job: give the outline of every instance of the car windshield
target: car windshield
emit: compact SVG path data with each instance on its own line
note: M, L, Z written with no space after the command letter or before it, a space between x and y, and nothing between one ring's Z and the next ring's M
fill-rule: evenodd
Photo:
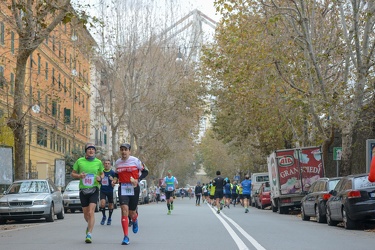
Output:
M368 181L368 176L366 175L367 176L362 176L354 178L354 187L355 189L359 189L371 187L375 187L375 183L372 183Z
M75 182L70 182L67 186L65 190L68 191L79 191L79 182L77 182L73 181Z
M48 193L49 191L48 185L46 181L26 181L22 182L17 182L12 184L9 189L9 194L28 193Z
M264 187L264 192L270 192L271 188L269 187Z

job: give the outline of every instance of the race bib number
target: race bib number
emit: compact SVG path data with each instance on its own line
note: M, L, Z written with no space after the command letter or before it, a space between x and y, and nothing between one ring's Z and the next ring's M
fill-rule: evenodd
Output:
M87 174L85 178L82 180L84 185L87 186L93 186L94 184L94 176L95 178L94 174Z
M173 191L174 190L173 187L168 187L167 190L169 191Z
M124 196L134 196L134 188L132 184L130 183L122 183L121 186L121 195Z
M109 178L106 176L102 179L101 184L104 186L108 186L109 184Z

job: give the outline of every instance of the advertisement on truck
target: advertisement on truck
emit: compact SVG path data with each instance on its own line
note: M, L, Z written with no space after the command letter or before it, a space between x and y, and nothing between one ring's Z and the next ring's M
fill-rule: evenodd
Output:
M281 150L277 150L270 155L267 159L270 178L272 207L274 212L279 211L281 214L287 210L280 207L299 207L301 199L308 190L312 183L324 176L324 171L321 151L320 147L309 147L307 148L302 148Z

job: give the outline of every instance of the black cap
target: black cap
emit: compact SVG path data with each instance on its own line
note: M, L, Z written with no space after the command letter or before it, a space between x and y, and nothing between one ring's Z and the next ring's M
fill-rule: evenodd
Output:
M86 143L85 147L85 151L87 151L87 149L92 148L96 151L96 149L95 144L91 143Z
M131 149L131 145L127 143L124 143L120 145L120 148L124 147L130 150Z

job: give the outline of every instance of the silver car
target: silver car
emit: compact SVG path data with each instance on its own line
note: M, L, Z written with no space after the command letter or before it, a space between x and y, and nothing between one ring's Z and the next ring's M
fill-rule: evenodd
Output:
M45 218L47 222L53 222L56 214L58 219L64 219L64 214L62 194L52 181L39 179L31 179L29 180L24 180L16 181L4 192L4 196L0 198L0 224L4 224L9 220L13 220L20 221L24 219L36 219Z
M63 202L64 210L66 213L69 209L71 213L73 213L77 210L82 211L82 206L80 200L79 191L80 193L79 184L80 180L72 180L67 185L63 194ZM95 212L99 212L99 197L96 205Z

